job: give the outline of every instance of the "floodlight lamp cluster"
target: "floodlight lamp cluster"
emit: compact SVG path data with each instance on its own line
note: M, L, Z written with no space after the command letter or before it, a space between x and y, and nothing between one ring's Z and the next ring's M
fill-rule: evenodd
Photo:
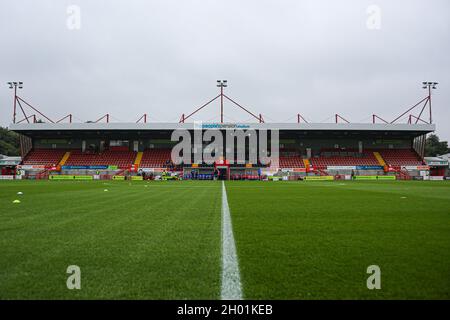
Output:
M217 80L217 87L227 87L227 80Z
M437 86L438 82L422 82L423 86L423 87L421 88L426 89L430 87L433 89L436 89L436 84Z
M12 89L16 87L17 88L22 89L23 87L23 82L7 82L7 85L8 83L10 89Z

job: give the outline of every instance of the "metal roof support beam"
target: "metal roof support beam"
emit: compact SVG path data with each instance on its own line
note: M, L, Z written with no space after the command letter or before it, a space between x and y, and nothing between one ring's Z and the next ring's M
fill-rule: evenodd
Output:
M372 117L372 123L374 124L376 123L376 119L378 119L382 121L387 124L389 122L387 121L375 114L373 114Z
M19 100L21 101L26 104L26 105L32 109L47 120L52 123L56 123L48 117L37 109L23 99L21 97L17 96L18 102Z
M24 117L23 121L24 120L26 120L29 124L29 118L26 114L23 107L22 106L19 100L17 98L17 103L19 106L21 110Z
M97 123L102 120L106 118L106 123L109 123L109 114L106 114L100 118L93 123Z
M335 123L338 123L339 118L340 119L346 122L346 123L350 123L350 122L338 114L335 114Z
M19 124L25 121L25 120L29 123L30 123L29 120L31 118L33 118L33 123L36 123L36 116L37 115L33 114L15 123Z
M427 96L406 111L396 118L390 122L391 124L394 123L405 115L409 112L415 108L430 97Z
M418 117L411 114L409 116L408 124L412 124L412 120L413 118L416 119L415 125L416 123L417 125L418 121L420 121L426 124L430 124L430 123Z
M425 102L418 116L419 117L414 117L418 119L416 119L416 125L419 120L420 119L421 121L421 116L426 107L428 102L432 103L431 102L429 97Z
M246 112L251 115L261 123L264 123L264 120L260 117L257 116L244 107L239 104L230 98L226 95L224 94L223 96L231 102Z
M308 122L301 114L297 114L297 123L301 123L301 121L302 119L305 123L309 123Z
M146 123L147 123L147 114L145 113L135 122L138 123L143 119L143 122Z
M66 115L66 116L62 118L55 122L58 123L59 123L68 118L69 118L69 123L72 123L72 114L70 114Z
M180 123L184 123L184 121L202 109L220 97L221 95L219 94L214 98L209 101L200 107L195 110L187 116L182 115L182 119L181 117Z

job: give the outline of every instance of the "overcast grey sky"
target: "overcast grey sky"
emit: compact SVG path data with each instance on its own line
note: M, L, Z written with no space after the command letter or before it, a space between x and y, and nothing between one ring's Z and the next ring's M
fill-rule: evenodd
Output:
M188 113L217 94L216 79L227 79L229 83L226 94L256 113L262 113L267 121L296 121L295 116L299 112L310 122L331 122L334 113L338 113L352 122L369 122L372 112L390 121L427 94L421 87L421 81L436 81L440 83L433 94L434 119L441 139L450 139L449 83L450 67L450 0L416 1L370 1L230 0L180 0L136 1L86 0L56 1L17 0L0 2L0 126L10 124L12 117L12 91L7 88L6 81L24 81L20 95L55 119L72 112L78 121L94 120L109 112L113 121L134 122L145 112L151 121L177 121L183 112ZM251 121L250 116L226 103L225 121ZM219 105L215 103L193 120L219 121ZM70 9L71 4L80 10L79 21L76 11Z

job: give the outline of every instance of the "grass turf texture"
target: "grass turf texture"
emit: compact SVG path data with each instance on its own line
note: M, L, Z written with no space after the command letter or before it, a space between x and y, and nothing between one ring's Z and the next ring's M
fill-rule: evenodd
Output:
M446 182L395 181L391 182L336 182L272 183L228 183L228 197L237 245L245 297L249 299L400 299L450 299L450 184ZM366 284L367 276L366 270L369 265L378 265L381 269L381 290L368 290Z
M221 189L219 184L206 183L190 188L191 183L179 184L160 183L94 182L29 181L31 182L0 183L1 212L0 217L0 298L41 298L45 299L64 298L83 298L213 299L219 297L220 289L220 224ZM81 269L81 290L68 290L66 286L66 268L70 265L78 265ZM21 204L11 204L18 196L22 200ZM22 190L23 196L15 195Z
M220 299L221 248L220 182L192 181L175 182L71 181L0 181L0 299L24 298L75 299L81 298L196 299ZM386 182L378 181L336 182L244 182L226 182L241 274L244 297L248 299L403 298L450 298L450 182ZM72 263L81 267L82 290L66 289L66 267ZM367 290L366 285L366 267L373 264L381 267L381 290ZM21 204L12 204L13 199L21 199Z

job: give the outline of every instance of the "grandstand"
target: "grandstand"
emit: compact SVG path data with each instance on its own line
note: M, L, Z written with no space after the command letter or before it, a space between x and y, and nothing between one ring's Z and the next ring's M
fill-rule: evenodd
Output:
M183 113L178 123L148 123L146 113L134 123L109 123L110 115L106 114L94 122L72 123L72 113L55 122L14 92L14 117L10 129L20 134L22 161L20 169L29 177L50 173L62 175L94 174L106 179L119 175L131 175L151 173L153 177L169 170L187 178L197 177L208 179L218 170L223 179L236 179L275 176L291 179L317 175L350 176L367 176L396 175L403 178L428 176L429 169L423 160L426 135L436 129L432 123L431 92L437 82L423 82L423 88L428 90L428 95L390 122L372 114L372 123L352 123L335 113L335 123L308 123L302 115L297 114L297 123L266 123L262 115L253 113L226 95L223 89L227 87L227 80L218 80L219 93L216 97L187 115ZM222 152L213 164L204 162L201 157L184 158L184 163L174 163L170 153L177 141L172 141L172 134L178 130L183 130L191 135L189 150L201 155L211 141L204 141L202 146L193 143L194 131L203 133L208 130L221 131L224 145L218 147ZM186 122L195 114L216 100L221 102L220 123ZM224 123L223 118L223 100L252 116L256 123ZM279 158L266 164L267 155L257 141L274 131L278 131ZM246 160L237 164L233 161L240 152L234 143L234 151L225 141L229 135L224 133L230 130L247 131L243 137L245 141ZM46 119L47 123L37 123L35 115L28 115L21 102ZM17 105L25 118L16 122ZM250 151L254 154L265 158L250 157ZM257 144L250 147L250 140ZM406 118L407 123L398 123ZM267 147L272 143L267 140Z
M259 136L259 130L279 130L280 152L278 167L271 165L262 165L258 159L257 163L252 163L247 159L246 163L230 165L224 178L239 179L265 175L285 175L291 178L312 175L393 175L398 174L414 176L427 169L423 161L423 146L424 136L435 129L434 124L362 124L340 123L319 124L299 123L258 123L224 124L204 124L202 130L230 130L230 128L243 128L243 130L254 130ZM176 142L170 140L173 130L185 129L192 133L195 126L191 123L21 123L11 125L11 129L22 135L23 162L21 167L29 177L44 172L52 174L100 174L106 178L118 174L136 175L142 172L150 172L156 176L165 170L176 171L181 175L192 175L194 171L203 177L211 178L215 167L204 163L185 164L175 167L171 160L171 150Z

